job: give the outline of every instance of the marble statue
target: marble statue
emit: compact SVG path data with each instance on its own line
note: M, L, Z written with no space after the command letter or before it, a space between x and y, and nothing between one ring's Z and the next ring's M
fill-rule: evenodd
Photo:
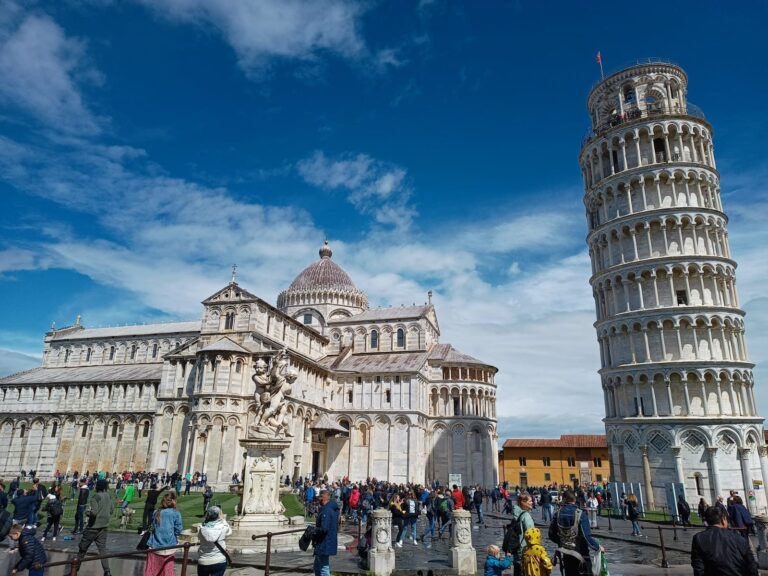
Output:
M282 349L272 360L269 365L262 359L258 359L254 366L253 380L256 385L255 401L257 405L257 409L253 424L249 429L249 438L261 438L268 439L292 437L290 422L287 413L287 399L291 394L293 384L296 380L298 375L297 371L289 365L289 357L286 349Z

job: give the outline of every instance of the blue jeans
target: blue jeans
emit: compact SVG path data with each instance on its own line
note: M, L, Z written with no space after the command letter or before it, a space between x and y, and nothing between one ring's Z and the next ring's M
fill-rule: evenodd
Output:
M631 521L632 525L633 535L640 535L641 531L640 530L640 525L638 520L633 520Z
M84 517L86 505L78 505L75 517L75 527L73 531L82 532L84 528Z
M484 523L484 517L483 512L482 503L476 503L475 505L476 511L478 515L478 523Z
M428 533L434 540L435 532L436 517L433 514L427 514L427 525L425 529L424 536L425 540Z
M416 540L417 536L417 528L416 524L417 520L417 517L410 518L405 518L404 523L403 535L408 534L412 540ZM402 541L402 536L399 540Z
M551 522L553 517L553 504L544 504L542 507L542 520L546 522Z
M329 555L320 555L316 554L314 558L313 571L314 569L314 576L330 576Z

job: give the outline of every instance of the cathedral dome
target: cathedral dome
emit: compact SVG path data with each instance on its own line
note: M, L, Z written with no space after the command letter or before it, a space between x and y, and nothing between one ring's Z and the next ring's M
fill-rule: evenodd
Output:
M348 275L339 265L332 261L332 252L327 240L319 251L320 259L307 267L295 278L287 291L327 289L346 291L359 291Z
M293 281L287 290L283 291L278 298L278 308L301 304L310 305L334 302L344 305L367 308L367 298L363 292L356 287L347 273L337 264L332 259L332 251L326 239L319 251L320 259L307 266Z

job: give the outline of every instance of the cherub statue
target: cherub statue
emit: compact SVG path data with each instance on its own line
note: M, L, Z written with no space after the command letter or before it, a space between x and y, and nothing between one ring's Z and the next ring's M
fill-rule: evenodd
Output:
M259 435L290 436L285 420L286 408L285 398L291 394L292 384L297 379L297 372L289 366L289 357L286 349L282 349L268 366L264 360L258 359L254 366L254 374L252 378L256 386L255 398L257 410L254 420L254 424L250 429L253 434Z

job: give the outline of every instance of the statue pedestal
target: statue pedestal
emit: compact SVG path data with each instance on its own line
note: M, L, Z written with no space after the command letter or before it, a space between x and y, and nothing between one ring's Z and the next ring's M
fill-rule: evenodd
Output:
M760 515L755 515L753 518L756 528L758 539L758 550L757 554L758 564L761 569L768 568L768 541L766 537L768 530L768 516Z
M284 507L280 500L280 482L282 467L283 452L291 443L291 438L248 438L239 440L242 449L246 450L245 473L240 507L241 515L232 520L233 534L226 540L242 552L249 551L266 551L266 538L252 540L252 536L290 529L290 521L284 514ZM297 533L272 537L272 548L284 551L298 549L298 540L301 534Z
M392 547L391 539L392 537L392 513L385 509L380 508L372 511L372 540L368 558L369 562L369 573L378 576L390 576L395 568L395 553Z
M477 571L477 561L476 552L472 544L472 537L471 512L464 510L455 510L453 513L453 538L451 550L452 562L452 566L460 576L468 576L475 575Z

